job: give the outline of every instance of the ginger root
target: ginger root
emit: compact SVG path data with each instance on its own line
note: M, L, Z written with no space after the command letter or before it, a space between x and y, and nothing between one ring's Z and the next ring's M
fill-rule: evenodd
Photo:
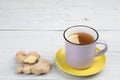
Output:
M37 63L35 64L25 64L22 66L17 68L16 72L19 73L29 74L32 73L36 75L39 75L44 73L48 73L50 71L51 67L51 63L48 61L44 59L39 59Z
M25 53L27 52L22 51L18 51L20 52L17 52L16 56L16 60L17 62L22 64L22 66L18 67L16 70L17 73L21 73L28 74L32 73L36 75L39 75L44 73L48 73L50 71L52 64L48 61L44 59L40 59L40 55L36 52L31 52L27 54Z
M52 66L50 62L44 59L39 59L37 64L33 65L31 68L31 72L36 75L43 74L44 73L48 73L50 71L51 67Z
M19 51L18 53L17 51L16 57L16 61L19 63L24 64L22 63L27 63L31 64L36 62L40 57L40 55L36 52L31 52L27 54L25 54L27 53L23 51Z

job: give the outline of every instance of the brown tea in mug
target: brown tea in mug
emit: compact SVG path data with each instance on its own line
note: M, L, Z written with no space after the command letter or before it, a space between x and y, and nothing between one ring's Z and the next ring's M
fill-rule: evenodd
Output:
M83 32L77 32L79 33L75 33L68 36L68 40L73 43L82 44L88 44L93 42L94 40L94 38L91 34Z

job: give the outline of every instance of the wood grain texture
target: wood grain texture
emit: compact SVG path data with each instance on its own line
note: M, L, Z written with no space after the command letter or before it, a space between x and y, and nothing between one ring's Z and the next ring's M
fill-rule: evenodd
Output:
M74 25L82 24L91 26L94 28L102 30L120 30L120 8L120 4L119 6L120 1L118 0L111 0L107 1L103 0L98 1L94 0L89 1L89 0L67 0L53 0L55 1L49 0L10 0L1 0L0 3L0 29L19 29L26 30L24 29L35 30L63 30L68 27Z
M20 49L35 50L33 49L37 50L48 51L54 50L56 50L60 47L65 45L64 44L63 31L0 31L0 48L3 49L17 49L18 47L18 51ZM118 52L119 54L120 50L119 48L120 46L119 42L120 40L119 36L116 35L120 34L120 31L98 31L99 33L99 37L100 35L99 39L102 39L106 41L107 42L108 42L109 49L107 50L112 53L113 52Z

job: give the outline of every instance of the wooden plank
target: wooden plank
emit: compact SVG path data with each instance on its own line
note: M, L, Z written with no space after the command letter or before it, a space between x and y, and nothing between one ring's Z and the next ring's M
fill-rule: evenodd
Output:
M13 80L16 79L14 80L18 79L16 80L21 79L42 79L55 80L59 78L61 80L65 79L64 80L72 79L76 80L80 79L84 80L88 79L86 80L97 80L95 79L99 80L103 79L110 80L114 80L112 79L119 80L120 68L119 70L120 66L119 62L120 58L119 59L120 55L120 54L116 53L110 53L106 54L107 59L107 63L103 71L96 75L88 77L78 77L72 76L68 74L65 73L59 69L57 67L54 62L55 53L54 51L50 52L46 52L46 53L42 51L39 51L42 56L41 58L43 58L48 59L51 63L52 61L53 67L52 65L52 70L47 74L39 76L29 75L22 75L22 74L20 75L16 74L15 71L18 66L20 66L20 65L16 63L15 59L16 49L6 49L8 50L2 49L4 50L0 50L0 57L1 55L0 62L0 79L5 80L9 79Z
M87 25L100 30L120 30L120 18L119 18L120 16L119 11L120 13L120 8L119 1L109 0L109 3L108 1L100 0L101 1L92 0L94 1L84 0L85 1L81 0L76 1L70 0L61 0L63 1L55 0L56 1L48 0L36 0L32 1L16 0L18 1L1 0L0 3L0 29L11 29L30 30L63 30L66 28L70 26L81 24Z
M0 31L0 46L1 50L4 49L14 49L19 50L23 49L24 51L24 49L29 51L30 50L36 50L45 51L49 51L53 50L54 51L58 49L59 47L64 46L64 44L63 31ZM98 31L100 35L100 38L98 39L101 39L105 40L108 44L109 47L108 51L111 52L120 52L120 48L119 50L120 45L119 42L120 40L118 35L120 34L120 31Z

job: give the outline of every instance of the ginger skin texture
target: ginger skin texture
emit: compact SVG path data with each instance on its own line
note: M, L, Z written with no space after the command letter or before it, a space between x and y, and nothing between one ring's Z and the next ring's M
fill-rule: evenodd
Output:
M24 62L25 56L27 55L26 52L22 51L18 51L20 52L17 52L16 57L16 61L19 63L23 64Z

